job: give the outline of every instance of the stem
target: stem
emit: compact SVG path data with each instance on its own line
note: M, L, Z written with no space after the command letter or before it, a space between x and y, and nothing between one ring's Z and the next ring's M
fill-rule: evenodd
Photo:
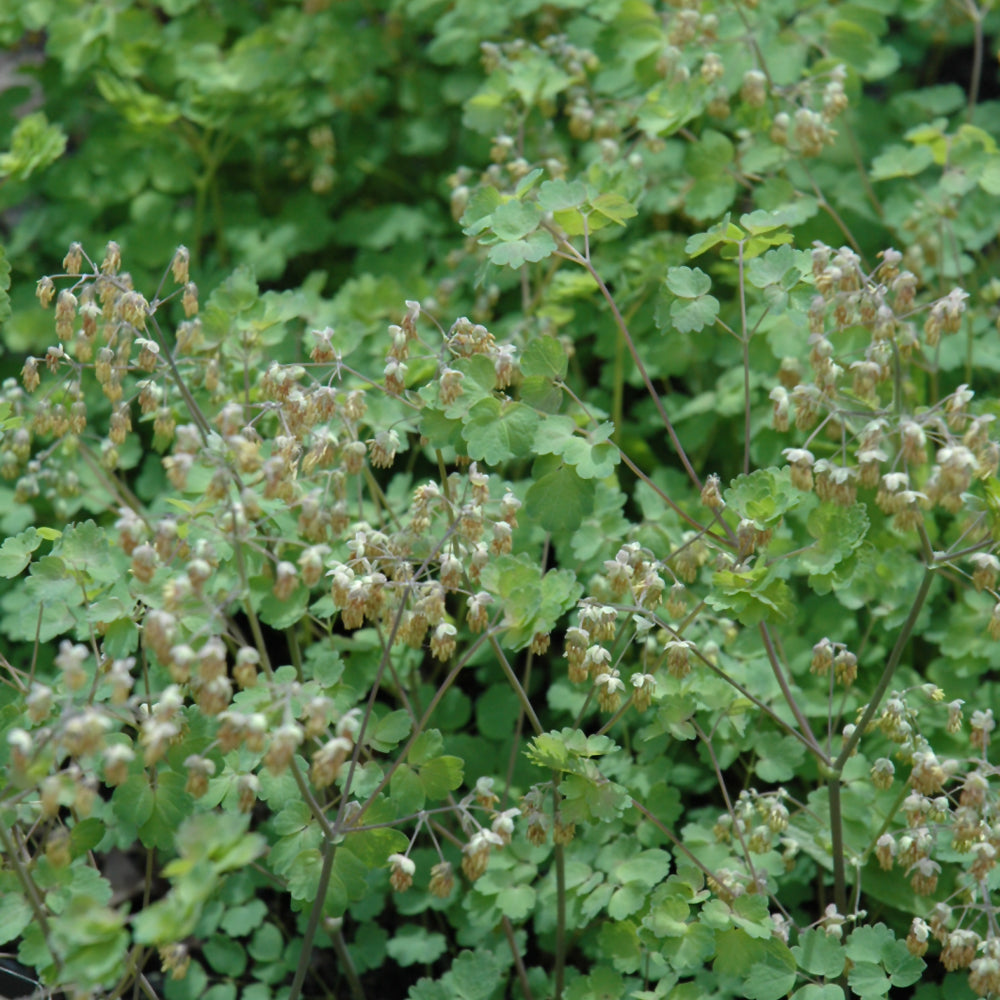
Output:
M862 857L864 861L875 847L880 837L886 832L902 805L903 801L907 798L911 791L911 786L907 783L903 783L901 790L892 805L885 820L880 828L874 835L871 841L864 851Z
M12 841L4 824L0 821L0 844L6 857L14 869L44 940L46 948L50 955L58 975L62 979L62 960L51 945L51 929L38 890L29 873L23 864L18 850Z
M662 499L677 515L698 532L705 533L708 529L680 507L643 471L632 460L613 436L612 442L617 450L622 461L638 479L642 481ZM556 382L568 396L577 403L595 426L599 423L589 412L585 404L564 381ZM725 522L720 522L730 535L730 540L734 542L734 537Z
M155 317L149 316L149 322L153 329L160 348L160 354L166 361L174 382L180 393L188 410L198 426L203 440L207 443L209 436L212 432L211 427L205 415L191 393L176 364L173 354Z
M793 714L801 729L803 738L809 748L817 759L825 764L829 764L829 758L817 741L809 723L793 695L778 658L770 632L766 623L761 621L759 627L765 649L774 674L786 702Z
M566 896L564 847L557 843L554 847L554 855L557 895L556 951L555 956L555 1000L561 1000L564 987L566 952Z
M834 887L834 900L838 913L847 914L847 900L846 877L843 838L843 821L841 805L841 771L835 771L827 780L831 833L831 849L833 861Z
M407 742L398 755L396 761L388 770L379 783L359 809L351 815L352 827L371 806L379 795L389 783L396 769L406 758L411 748L424 729L434 711L461 671L478 648L490 636L483 634L471 645L462 658L449 673L438 689L428 705L418 723L414 728ZM342 799L341 813L336 820L339 824L346 801L346 792Z
M748 476L750 469L751 411L750 371L749 348L750 335L747 324L746 292L744 270L744 244L741 240L738 245L739 299L740 304L742 357L744 373L744 411L745 429L743 474Z
M563 237L560 247L563 255L583 266L595 281L611 310L615 323L624 342L627 347L638 372L666 430L675 451L690 479L700 493L702 484L694 469L666 411L659 394L653 385L623 318L609 289L594 267L588 256L583 255Z
M506 677L511 686L517 695L524 712L528 718L536 734L541 734L543 729L528 696L506 658L494 635L490 633L488 637L491 646L500 663Z
M843 842L843 825L841 805L841 781L843 768L878 710L925 603L933 580L934 571L929 540L924 532L923 539L928 565L908 616L901 628L882 674L862 715L851 734L844 742L843 748L831 767L827 780L831 828L831 848L833 856L834 900L839 912L847 913L847 898L846 875Z
M902 627L888 659L883 673L864 712L851 735L845 742L840 754L833 763L833 769L840 772L874 717L887 690L924 604L933 580L934 569L928 566L910 612Z
M530 986L522 957L516 943L512 925L508 917L504 916L502 920L502 927L513 958L516 974L524 996L525 1000L534 1000L533 993Z
M335 847L332 839L325 839L322 850L323 860L316 898L313 903L303 938L300 956L286 1000L298 1000L306 974L320 917L325 901L326 892L333 866Z
M342 969L348 981L351 995L354 1000L365 1000L365 993L345 940L341 929L338 927L336 931L332 936L332 942Z
M966 117L967 121L971 121L978 99L982 73L984 44L982 20L982 12L973 0L968 0L966 7L974 28L974 46Z
M565 855L564 846L560 843L554 843L554 860L556 883L556 935L554 965L554 1000L562 1000L565 981L565 968L567 948L566 937L566 900ZM556 783L553 784L553 801L554 813L558 812L561 797ZM556 774L555 783L560 778Z
M725 782L723 774L709 736L692 719L691 724L699 738L702 742L711 760L717 783L722 793L725 803L727 812L733 820L733 830L739 840L750 875L754 882L758 881L757 873L753 863L751 853L746 843L741 826L737 819Z
M665 836L673 845L676 850L683 854L707 877L714 877L714 872L705 865L684 845L682 841L635 798L631 798L631 805L635 808Z

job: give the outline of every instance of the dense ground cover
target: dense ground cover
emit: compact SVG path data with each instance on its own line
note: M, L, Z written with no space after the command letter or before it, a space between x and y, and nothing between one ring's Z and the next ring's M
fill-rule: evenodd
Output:
M661 3L650 0L362 0L252 3L27 0L0 13L0 40L25 83L0 95L3 385L0 418L0 767L0 943L47 987L80 996L194 998L599 998L985 996L1000 992L993 668L1000 638L997 213L1000 127L991 5L911 0Z

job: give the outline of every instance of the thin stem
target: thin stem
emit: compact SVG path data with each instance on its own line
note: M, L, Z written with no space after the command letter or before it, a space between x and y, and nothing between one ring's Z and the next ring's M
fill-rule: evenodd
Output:
M366 812L389 783L398 766L404 762L410 750L423 731L433 713L442 699L475 652L490 636L485 634L478 637L476 641L467 649L465 654L449 673L435 693L418 723L414 728L407 742L398 755L396 761L383 776L379 783L359 809L351 814L352 826ZM346 804L346 793L342 798L341 815ZM342 816L338 816L338 825Z
M558 844L554 846L554 855L557 891L557 916L555 965L554 974L555 1000L561 1000L563 993L565 978L566 943L565 884L565 868L564 849L562 845Z
M823 763L829 764L830 760L819 745L808 727L802 733L782 718L769 706L709 659L695 646L690 651L705 667L726 682L788 734L799 741ZM656 624L667 631L675 638L682 638L681 629L663 621L658 615L653 615ZM638 606L625 606L621 609L634 614L650 615L649 610ZM693 620L702 605L689 614L689 620ZM771 650L775 657L771 666L775 665L777 655L772 644Z
M801 729L803 740L819 761L825 764L829 764L829 758L816 739L809 723L793 694L778 657L770 631L766 623L761 621L759 628L764 646L775 677L780 687L786 703L789 707Z
M909 613L903 624L888 658L881 677L862 715L832 766L839 773L854 751L858 743L872 721L890 684L905 647L909 640L932 584L935 570L928 566Z
M706 532L706 528L673 501L644 471L640 469L613 438L612 443L616 448L623 463L643 482L652 490L680 517L693 528L700 532ZM589 413L584 403L571 389L565 382L559 382L560 387L582 408L595 425L598 423ZM723 523L723 527L729 528Z
M752 859L751 854L743 835L742 824L738 822L720 765L709 737L693 719L690 723L704 746L711 760L717 783L723 795L727 812L733 821L733 829L740 843L748 869L753 880L757 883L758 877Z
M51 929L36 885L22 862L19 851L12 841L3 823L0 823L0 845L6 858L13 867L38 926L41 931L44 942L59 976L62 977L62 960L51 944Z
M692 482L700 492L703 485L694 469L665 409L660 395L654 387L612 294L594 267L588 256L583 256L567 239L561 239L560 249L564 256L578 263L585 268L597 284L611 311L616 325L627 347L638 372L667 432L675 452Z
M527 972L519 949L516 942L512 925L508 917L504 916L502 920L502 928L513 958L516 974L525 1000L535 1000L527 976Z
M869 844L865 849L862 855L862 864L875 847L880 837L885 834L902 805L902 804L911 792L911 787L908 782L904 782L901 789L891 807L882 825L872 838Z
M893 676L925 603L933 581L934 571L929 540L924 532L922 536L927 564L924 576L908 615L901 628L886 663L882 674L862 715L830 768L827 778L831 828L831 847L833 856L834 900L839 912L846 913L847 896L841 800L841 781L843 768L876 714L891 683Z
M211 427L205 415L193 396L178 368L174 359L173 354L159 325L154 316L150 316L149 321L155 333L160 349L160 356L165 358L173 380L184 401L185 405L197 425L203 440L207 443L211 431Z
M973 58L970 79L966 117L967 121L971 121L978 100L982 74L984 51L982 12L973 0L968 0L966 8L974 27Z
M351 994L353 1000L365 1000L365 993L342 932L341 928L338 927L332 937L332 943L337 955L340 966L348 981Z
M745 280L744 269L744 243L741 239L738 245L738 268L739 278L738 282L741 325L741 340L744 381L744 417L745 423L743 474L748 476L750 469L751 413L750 364L749 351L750 334L748 330Z
M857 255L863 258L863 254L859 245L848 227L841 217L825 197L804 163L800 161L800 165L808 178L819 205L830 217Z
M541 734L543 730L542 726L528 696L509 663L492 631L488 637L491 646L509 683L517 695L522 708L536 734Z
M679 838L635 798L631 798L631 805L635 808L665 836L673 845L676 850L683 854L707 877L715 877L715 873L699 860L683 843Z
M554 862L556 882L556 935L554 965L554 1000L562 1000L565 981L565 968L567 951L566 930L566 888L565 865L565 850L563 844L557 843L554 846ZM556 803L559 799L559 793L557 788L555 791Z
M833 864L834 886L834 902L839 913L847 914L847 896L843 833L843 822L841 800L841 772L833 772L827 779L831 834L831 849Z
M335 847L333 840L328 838L324 840L322 851L323 861L318 883L317 895L312 905L302 942L302 947L292 983L286 1000L297 1000L300 996L312 952L314 940L325 901L326 892L333 866Z

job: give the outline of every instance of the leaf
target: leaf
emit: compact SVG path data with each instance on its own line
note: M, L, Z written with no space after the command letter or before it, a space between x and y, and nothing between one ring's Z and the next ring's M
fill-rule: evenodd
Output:
M800 556L800 563L807 572L820 575L829 573L842 561L852 554L864 540L869 526L868 516L864 505L856 504L846 507L831 503L822 503L811 511L807 520L807 529L816 542Z
M634 972L639 968L644 950L635 925L632 921L627 920L614 923L603 923L598 936L598 947L601 954L610 957L615 966L619 971L627 973Z
M625 226L625 221L637 215L637 210L626 198L616 192L605 192L590 200L592 208L606 218L619 225Z
M738 223L752 236L758 236L771 233L789 224L789 220L794 217L794 210L781 208L772 210L760 209L741 215Z
M123 568L118 552L111 549L107 535L94 521L89 520L69 525L63 532L60 540L54 547L53 552L61 557L68 567L80 573L84 573L93 581L99 583L112 583L121 578Z
M201 945L206 960L213 969L222 975L232 977L237 977L243 974L247 965L247 957L243 946L236 941L224 935L214 934Z
M0 246L0 324L4 324L11 317L11 308L9 295L11 267L4 247ZM4 418L3 425L7 426L10 419L7 415L9 411L9 405L4 405L0 410Z
M917 175L934 163L934 154L928 145L916 145L906 146L894 144L873 159L870 176L873 181L887 180L899 177L909 177Z
M891 929L884 924L879 923L872 925L867 925L856 928L849 936L846 943L846 955L854 962L862 962L877 963L882 962L886 949L891 949L896 942L895 936Z
M684 202L685 212L697 221L706 221L717 217L733 204L738 190L736 182L730 175L710 175L699 178L689 189Z
M80 857L97 846L103 838L106 832L105 823L95 817L90 817L79 822L72 828L70 840L71 848L71 853L74 858Z
M534 263L545 259L555 252L556 244L550 233L544 230L535 230L526 239L509 242L504 242L491 246L488 251L488 258L492 264L517 268L528 262Z
M770 948L761 959L754 963L744 981L743 991L748 1000L777 1000L787 997L797 978L797 973L795 960L788 948L779 942L773 941L779 948Z
M982 190L993 196L1000 195L1000 156L993 156L988 162L982 170L978 178L978 183Z
M500 239L506 242L520 240L537 229L541 216L538 208L533 202L523 202L516 199L512 199L505 202L495 209L491 218L491 229Z
M34 918L33 912L26 898L12 887L8 887L4 892L0 893L0 944L5 944L19 937Z
M520 370L525 377L541 377L552 380L561 380L567 375L568 360L564 346L556 337L540 336L530 343L520 358Z
M24 116L15 126L11 139L11 150L0 154L0 178L9 178L15 180L25 180L37 171L43 170L62 156L67 145L67 137L59 125L49 123L45 112L38 111Z
M617 745L609 737L600 735L587 736L580 730L567 727L559 731L553 731L539 734L532 738L525 752L526 756L534 763L544 767L571 772L580 772L584 770L583 762L595 757L604 755L617 749Z
M539 186L538 203L543 210L551 212L576 208L584 204L587 199L587 187L582 181L549 180Z
M784 245L769 250L761 256L748 262L746 272L748 281L756 287L763 288L773 285L777 285L787 289L791 287L810 271L811 267L808 254L803 251L794 250L790 246Z
M857 962L848 973L848 983L857 996L863 999L870 997L879 997L888 993L892 984L889 978L879 966L869 962Z
M419 773L420 781L428 798L433 801L446 797L449 792L459 787L462 783L464 770L464 762L460 757L447 755L435 758L420 766Z
M496 903L502 914L513 921L521 921L525 919L534 911L537 894L535 888L529 885L516 885L502 890L497 894Z
M400 763L393 772L390 780L389 791L392 800L401 814L410 814L418 812L424 808L426 796L423 784L414 769L404 763Z
M643 926L647 928L659 938L684 936L689 930L690 907L686 901L678 896L672 895L657 902L643 919Z
M228 908L220 923L220 927L224 932L232 937L243 937L260 927L269 911L266 903L258 898L247 903Z
M610 475L620 460L620 454L615 446L607 441L614 429L614 425L606 421L590 434L581 435L577 433L579 429L572 418L565 416L548 416L538 424L533 445L533 452L540 455L553 454L561 456L566 463L573 466L580 477L585 479L604 478Z
M743 979L751 974L752 970L760 964L769 960L772 964L772 968L791 967L794 971L795 963L787 946L771 937L763 938L752 937L740 928L730 928L716 933L716 956L713 966L713 973Z
M388 752L408 736L411 728L411 717L403 708L389 713L377 722L372 729L368 738L372 748L380 752Z
M800 934L798 944L791 949L800 968L809 974L829 978L835 978L841 975L848 957L843 942L827 934L823 930L811 929Z
M732 919L735 926L740 928L751 937L760 939L771 940L773 936L774 927L765 897L757 895L747 895L734 900L732 906Z
M593 511L595 492L594 480L582 478L574 467L561 461L547 462L543 459L535 463L532 477L533 481L525 496L525 514L546 530L552 532L571 532L578 529L584 518Z
M621 921L642 909L646 901L647 895L645 887L638 885L625 885L615 889L607 905L607 913L612 920Z
M665 938L660 943L660 951L674 970L682 975L690 975L699 971L716 950L714 931L700 923L688 924L686 933L682 936Z
M224 323L227 317L232 317L250 310L257 304L259 297L259 289L252 270L244 265L236 268L226 280L214 290L205 305L203 312L219 314Z
M479 402L470 411L462 432L471 458L484 461L491 465L530 454L535 432L540 418L536 412L524 404L512 401L502 402L494 397Z
M779 469L771 467L736 477L722 495L726 505L740 517L752 520L761 529L775 527L784 515L802 502L803 494L792 486L789 469Z
M605 966L597 966L587 977L576 979L565 993L566 1000L619 1000L625 996L625 984L621 976L613 970Z
M624 884L632 882L642 883L648 890L662 881L669 872L671 861L670 855L662 849L647 849L615 866L613 873L615 879Z
M493 214L504 202L499 190L491 185L485 185L477 188L470 198L461 219L463 230L467 235L477 235L490 227Z
M405 967L418 964L431 964L447 951L447 942L443 934L436 932L430 932L420 926L404 925L396 930L395 934L386 942L386 953L399 965Z
M138 127L162 128L169 125L181 116L180 109L176 103L165 100L158 95L144 89L134 80L123 79L105 71L100 71L94 75L97 88L104 100L116 108L131 125Z
M716 247L736 243L744 239L747 234L730 220L728 212L719 223L702 233L695 234L689 237L685 245L685 253L692 258L700 255Z
M324 901L324 912L331 917L342 916L350 904L360 901L369 891L367 879L370 867L360 859L345 843L337 848L330 880ZM311 895L304 898L313 899L317 895L318 877L313 881Z
M414 741L408 754L408 760L411 765L418 766L441 754L444 744L440 729L429 729L420 733Z
M533 189L545 172L542 168L535 168L520 179L517 184L515 191L515 197L521 199Z
M593 779L579 774L568 774L560 785L564 796L563 817L570 822L615 822L631 804L631 797L624 787L602 777Z
M248 947L248 952L255 961L263 963L276 962L284 951L284 941L280 930L275 924L265 923L256 930Z
M716 609L730 612L745 626L755 625L762 621L778 621L790 619L794 613L795 607L790 589L784 581L774 575L774 569L761 565L752 570L741 573L726 571L716 572L713 577L713 591L706 596L706 603Z
M111 800L113 814L123 823L141 827L147 822L153 811L153 795L146 773L132 774L124 783L115 788Z
M675 330L681 333L697 332L714 323L720 311L720 305L717 299L709 294L695 299L687 300L677 300L670 306L670 316L671 324Z
M31 555L42 542L42 535L33 527L25 530L14 536L6 538L0 546L0 576L10 579L20 574L31 560Z
M494 991L500 972L496 960L487 951L462 951L455 960L445 977L453 988L458 1000L486 1000Z
M687 298L696 298L708 292L711 287L711 279L700 268L680 267L672 267L667 271L666 285L676 296Z
M800 741L789 735L769 732L757 734L753 747L758 759L755 765L755 771L762 780L775 783L791 780L797 774L805 758L805 748Z

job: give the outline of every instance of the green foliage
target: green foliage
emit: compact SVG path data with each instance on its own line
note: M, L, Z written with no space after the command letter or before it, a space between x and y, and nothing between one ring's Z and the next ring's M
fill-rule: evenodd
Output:
M1000 27L991 5L881 0L877 3L359 0L214 4L29 0L0 10L0 32L16 82L0 101L0 206L7 224L0 259L0 327L12 375L0 387L0 629L3 639L0 727L0 943L56 994L265 1000L325 995L450 1000L745 997L754 1000L997 994L995 664L1000 612L996 193L1000 192L1000 141L987 43Z

